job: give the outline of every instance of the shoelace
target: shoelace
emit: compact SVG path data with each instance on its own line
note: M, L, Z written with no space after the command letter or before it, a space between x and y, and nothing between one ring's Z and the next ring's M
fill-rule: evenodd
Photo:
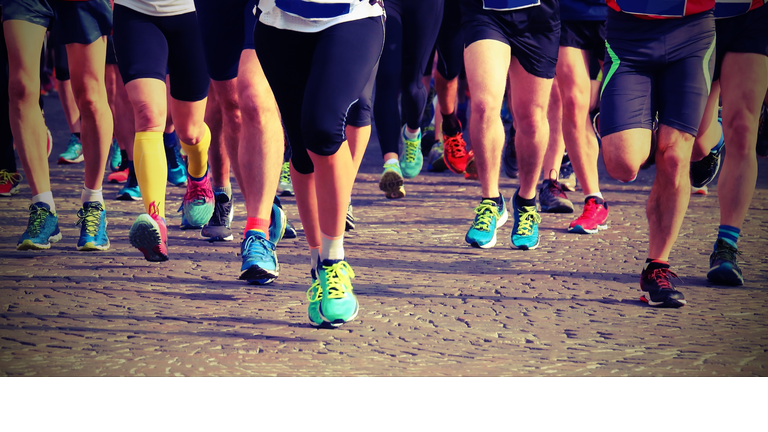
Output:
M466 157L467 153L466 148L466 144L461 140L462 134L458 133L458 135L447 138L444 143L444 147L452 158L461 158Z
M553 180L549 179L549 185L548 190L550 194L556 197L565 198L567 199L567 196L560 185L559 184L558 180Z
M497 221L500 216L497 204L492 201L485 200L473 210L477 215L474 222L473 227L474 228L481 231L490 231L490 225L495 217Z
M185 195L184 200L187 201L192 201L198 204L203 204L207 201L212 200L214 198L212 189L210 187L206 187L206 179L198 181L190 181L191 187ZM206 176L208 175L206 172Z
M18 182L21 178L20 174L16 173L11 173L5 170L0 170L0 184L5 184L12 183L14 180Z
M415 162L417 156L420 151L420 143L417 141L405 140L405 150L406 162L410 163Z
M257 245L270 244L268 240L257 239L256 235L247 237L243 246L243 254L254 255L259 258L271 258L271 254L266 251L270 250L269 246L261 248L262 247L256 247Z
M355 275L352 269L346 261L341 261L330 266L322 266L326 273L326 278L328 286L328 299L336 299L345 298L347 293L347 285L351 291L351 279L355 277Z
M736 261L736 255L742 256L741 251L723 242L718 245L714 252L714 257L713 261L720 259L723 259L729 261Z
M660 289L669 289L674 290L674 285L670 279L674 277L682 282L682 281L677 274L668 268L658 268L654 269L648 277L656 282Z
M519 220L517 234L525 236L532 234L533 228L533 223L541 223L541 216L537 212L535 207L531 206L524 206L520 215Z
M282 166L280 178L280 182L283 183L290 183L291 181L290 170L290 166L289 162L285 162Z
M28 224L28 233L31 237L35 237L39 234L44 223L47 218L47 216L51 214L51 212L43 207L39 207L31 204L29 208L30 212L30 216Z
M308 290L306 294L307 298L310 302L314 302L322 300L322 290L320 284L319 279L313 279L313 282L311 286Z
M89 236L95 236L98 232L98 228L100 220L101 208L100 206L89 206L84 213L82 208L78 212L78 223L77 221L76 226L84 225L86 232Z

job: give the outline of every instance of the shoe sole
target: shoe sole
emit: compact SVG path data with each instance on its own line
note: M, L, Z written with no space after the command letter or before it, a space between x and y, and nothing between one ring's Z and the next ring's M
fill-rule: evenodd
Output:
M126 193L122 194L119 194L116 198L116 200L125 201L138 201L142 199L142 196L136 197Z
M218 241L232 241L234 238L233 234L231 234L227 236L222 237L222 236L211 235L211 236L206 235L201 232L201 238L202 238L211 242Z
M568 232L580 234L595 234L599 232L599 230L603 230L607 229L607 224L597 225L596 229L587 229L580 225L573 226L568 228Z
M385 191L386 198L391 199L396 199L405 197L405 191L400 189L404 184L404 178L395 172L393 171L388 171L382 175L379 185L380 190Z
M743 276L739 275L732 267L731 269L725 268L717 267L710 270L707 274L707 279L711 282L718 285L739 286L744 285Z
M648 304L649 306L663 308L679 308L687 304L686 300L682 299L681 300L675 299L668 299L663 302L653 302L650 298L650 294L641 294L640 300Z
M80 155L79 157L73 160L70 160L60 157L58 161L57 160L57 164L74 164L82 162L84 159L83 155Z
M322 312L322 305L318 306L319 312L325 323L329 325L334 328L337 328L344 324L353 320L356 318L359 312L359 303L358 303L354 312L351 316L346 319L337 319L332 321L325 317Z
M0 193L0 196L6 197L10 197L19 193L20 189L20 187L14 187L16 188L12 188L9 192Z
M210 205L206 204L195 206L193 207L198 207L205 211L205 213L195 213L199 218L198 224L194 223L195 219L192 213L187 207L182 204L182 214L187 221L190 227L202 228L209 222L214 212L215 208L213 204ZM188 205L193 206L192 203ZM186 227L181 229L187 229Z
M256 265L253 265L247 269L239 276L239 280L244 280L253 285L265 285L273 282L279 275L279 268L275 271L270 271L262 268Z
M59 233L55 235L48 238L48 244L37 244L28 239L24 240L21 244L17 245L17 250L21 251L28 250L45 250L50 249L52 244L61 240L63 234Z
M82 246L78 246L77 249L79 251L105 251L109 249L110 245L109 241L104 245L98 245L94 243L90 242L89 242Z
M116 179L114 179L108 180L108 183L115 184L122 184L127 182L127 179L122 181L114 180Z
M147 261L154 262L160 262L169 260L169 256L160 250L162 243L161 234L156 223L149 215L144 214L139 216L132 226L129 232L129 240L131 245L139 250L144 256Z

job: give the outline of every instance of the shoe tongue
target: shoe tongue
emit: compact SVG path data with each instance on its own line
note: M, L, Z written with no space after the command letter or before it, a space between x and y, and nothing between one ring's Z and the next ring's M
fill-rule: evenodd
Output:
M325 259L320 262L320 265L324 267L329 267L342 261L343 260L337 260Z
M50 207L47 203L43 202L36 202L38 203L33 203L33 205L39 208L43 208L48 211L50 212Z

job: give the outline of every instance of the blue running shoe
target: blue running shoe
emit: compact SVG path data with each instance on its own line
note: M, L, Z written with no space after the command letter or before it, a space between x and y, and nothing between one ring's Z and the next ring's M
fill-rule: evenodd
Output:
M238 279L245 280L250 284L264 285L272 282L279 276L279 265L275 251L275 246L272 242L267 240L262 232L255 230L249 230L246 234L243 242L241 246L241 254L243 262L241 268L242 273Z
M42 202L32 204L29 208L30 214L27 228L19 240L17 246L17 250L39 250L50 249L52 243L59 241L62 237L61 233L58 226L58 219L57 215L50 211L50 206Z
M281 240L284 238L292 239L293 238L297 238L297 233L295 229L288 220L282 207L280 199L277 195L274 199L273 204L277 205L283 213L285 217L285 226L283 234L279 240ZM276 225L275 228L274 233L279 233L279 229ZM272 236L272 231L270 231L270 236Z
M421 171L423 163L423 156L421 148L421 132L419 132L419 136L415 139L411 140L406 139L405 134L405 126L403 126L402 141L403 139L404 145L403 152L399 158L400 168L402 171L403 177L407 179L415 178Z
M502 209L499 210L497 204L492 200L487 199L482 201L481 204L474 209L476 215L472 225L467 233L464 240L473 247L480 248L491 248L496 245L497 239L496 232L498 228L504 225L508 219L508 214L505 201L501 196L502 204Z
M286 230L287 220L285 213L278 204L273 203L272 210L270 217L269 235L270 241L276 246L284 236Z
M173 140L174 142L164 146L167 164L167 178L168 182L176 186L187 186L187 172L185 164L180 152L180 145L175 140L175 135L164 134L164 140L169 139Z
M707 275L707 279L711 282L720 285L740 286L744 284L743 274L737 263L737 255L742 255L739 250L726 240L719 238L716 242L714 251L710 256L710 269Z
M332 328L333 326L329 323L325 322L320 312L320 305L322 298L323 291L315 269L311 269L311 273L312 283L306 294L309 302L308 309L308 317L311 323L316 326L322 328Z
M107 225L106 212L102 203L98 202L86 202L78 212L78 220L77 225L81 226L80 236L77 245L77 250L84 251L93 251L95 250L104 251L109 249L110 245L106 229Z
M133 184L130 180L118 191L116 200L131 201L137 201L142 199L141 193L138 184Z
M517 190L512 200L513 209L514 225L511 237L512 246L524 250L534 249L538 247L540 243L540 238L538 229L538 225L541 221L541 218L537 211L535 206L525 206L518 208L514 201L517 196Z
M122 161L122 157L121 152L116 139L113 138L108 159L108 164L111 172L115 172L120 170L121 165Z
M337 327L356 318L359 310L358 302L353 292L353 288L350 280L355 277L353 270L345 260L325 260L318 264L318 278L321 286L322 296L319 300L319 313L323 320L333 327Z
M73 164L81 162L84 160L82 145L80 139L75 134L71 134L68 146L65 152L61 154L57 163L60 164Z

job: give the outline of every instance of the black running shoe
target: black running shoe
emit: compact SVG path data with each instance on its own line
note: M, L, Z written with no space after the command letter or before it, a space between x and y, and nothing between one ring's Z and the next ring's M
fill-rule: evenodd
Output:
M286 218L286 224L285 231L283 237L285 239L289 239L296 238L297 234L296 230L288 220Z
M506 175L510 178L518 178L518 165L516 156L515 143L515 132L513 128L509 133L506 145L504 149L502 159L504 168Z
M763 157L768 157L768 106L763 105L761 110L761 114L759 122L758 134L756 148L756 152L758 156Z
M741 252L724 239L717 239L714 250L710 257L710 269L707 275L707 279L711 282L716 284L723 285L738 286L744 283L742 272L737 263L737 257Z
M215 200L214 211L208 223L201 229L201 236L208 238L210 242L217 241L232 241L234 237L230 227L233 218L234 210L234 196L230 199L225 193L215 194Z
M709 184L716 177L721 165L720 151L716 153L708 153L702 160L695 162L691 162L690 170L691 186L697 188L701 188Z
M650 269L642 271L640 284L641 290L645 292L640 299L651 306L669 308L678 308L683 306L687 303L682 293L676 290L671 278L676 278L680 280L678 276L667 267Z
M348 207L346 215L346 222L345 231L355 230L355 222L356 220L353 214L353 207L351 203L351 201L348 205Z
M568 199L566 194L558 181L546 179L539 190L539 199L541 211L545 213L573 213L574 209L572 202Z

